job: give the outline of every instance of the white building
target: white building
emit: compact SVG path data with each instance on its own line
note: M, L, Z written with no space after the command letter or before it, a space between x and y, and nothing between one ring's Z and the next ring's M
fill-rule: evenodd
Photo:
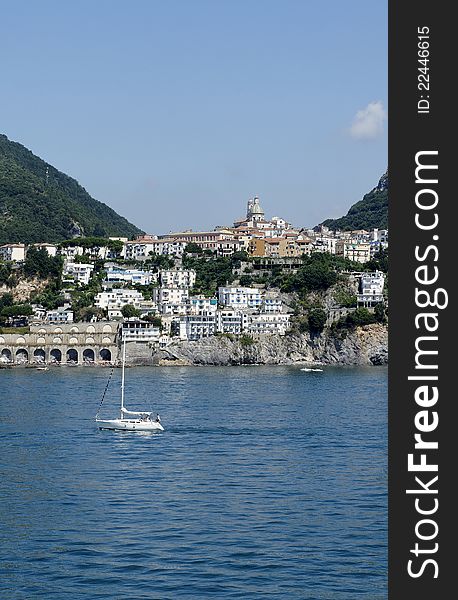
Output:
M141 240L129 241L124 244L123 251L123 257L127 260L141 260L143 261L150 258L150 253L154 253L155 243L154 245L154 240Z
M246 332L252 335L273 334L280 335L284 335L290 326L290 315L286 313L261 313L259 314L253 314L249 316L248 322L245 327Z
M45 249L49 256L53 257L56 256L58 247L54 244L48 243L36 243L32 246L38 249Z
M39 321L44 321L46 318L47 311L46 310L43 306L36 304L32 304L33 314L33 319Z
M21 262L25 260L25 244L13 243L11 244L7 244L0 246L0 259L6 261Z
M75 281L82 284L86 285L88 284L95 266L92 264L65 262L63 270L63 275L71 278Z
M98 246L88 247L76 245L66 245L58 248L59 254L67 259L71 260L76 256L80 256L87 255L92 260L106 260L110 258L116 258L116 252L107 246Z
M161 287L153 290L153 300L157 305L160 313L164 315L184 315L187 311L187 304L189 296L189 292L188 288L179 288Z
M373 231L372 237L373 241L384 243L388 244L388 230L386 229L380 229L375 228Z
M257 288L239 287L220 287L218 290L218 301L220 305L237 308L260 308L262 304L261 292Z
M215 314L199 315L186 315L180 317L179 328L179 338L185 340L197 340L206 337L214 336L216 329L216 318Z
M235 253L241 251L245 249L246 245L243 240L236 239L232 240L226 240L217 242L215 246L208 248L216 252L217 255L222 256L230 256ZM205 250L205 244L204 247Z
M165 238L156 241L153 246L153 253L159 255L181 257L184 253L187 243L186 241L173 238L169 239Z
M107 271L106 281L110 283L123 283L141 285L148 285L157 281L157 274L136 269L123 269L110 267Z
M207 298L201 295L198 296L190 297L188 302L189 306L188 309L190 314L198 314L203 315L208 314L215 313L217 309L217 298Z
M248 315L238 310L224 309L226 310L218 310L216 314L216 328L217 332L222 333L237 335L242 333L247 322Z
M196 273L194 270L174 269L168 270L159 270L159 281L161 286L171 288L191 288L194 286L196 279Z
M86 249L81 246L75 246L71 245L73 246L63 246L59 247L59 254L65 258L66 259L70 261L76 256L81 256L86 253Z
M262 302L261 311L267 313L282 313L282 300L278 298L268 298L264 297Z
M336 254L336 247L337 239L333 237L327 236L317 236L314 241L313 246L313 252L324 252L332 254Z
M358 305L369 307L384 301L383 294L385 276L383 272L377 271L374 272L362 273L360 277L360 283L359 292L357 295L357 299Z
M124 305L132 305L136 308L139 308L145 301L143 295L137 290L126 289L122 288L123 289L115 289L98 293L95 297L94 305L102 309L107 309L111 310L116 309L120 310Z
M50 323L70 323L74 321L74 313L72 309L67 305L63 305L65 306L59 307L55 310L50 310L46 312L46 321Z
M370 243L364 243L349 241L341 240L336 241L336 255L341 256L346 259L348 259L355 262L364 263L370 260Z
M123 322L121 329L121 340L128 342L159 343L161 335L161 331L159 326L149 322L138 319L130 319Z
M181 304L185 305L187 303L189 296L189 291L187 288L167 287L160 287L153 289L152 295L153 299L159 307L165 303L181 305Z

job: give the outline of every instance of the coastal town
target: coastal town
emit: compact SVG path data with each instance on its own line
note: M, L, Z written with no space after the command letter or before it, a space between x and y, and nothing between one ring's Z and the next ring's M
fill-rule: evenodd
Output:
M285 284L278 285L302 270L307 261L327 255L341 261L339 280L344 282L351 299L324 306L328 323L361 308L373 313L377 306L386 304L384 271L367 266L388 249L388 231L379 229L346 231L334 231L322 225L312 228L298 228L280 217L266 218L259 197L248 200L245 217L235 220L232 226L219 226L211 231L184 231L160 235L144 234L128 239L124 237L94 238L75 237L62 243L8 243L0 246L0 359L1 365L80 364L110 364L118 360L119 341L123 339L134 344L145 355L179 341L188 342L216 336L225 336L248 340L268 335L285 336L297 323L297 310ZM29 276L30 288L21 288L21 280L14 273L23 273L27 262L39 261L45 255L59 266L58 285L53 298L49 301L49 277L44 286ZM219 272L207 286L202 275L212 265ZM227 278L220 269L229 267Z

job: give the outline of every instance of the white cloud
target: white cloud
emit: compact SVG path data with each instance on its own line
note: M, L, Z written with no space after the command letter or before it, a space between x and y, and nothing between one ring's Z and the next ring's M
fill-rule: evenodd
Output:
M358 111L355 116L352 124L349 130L349 134L355 139L362 140L374 139L383 134L383 124L387 117L386 112L381 101L375 101L369 103L365 108Z

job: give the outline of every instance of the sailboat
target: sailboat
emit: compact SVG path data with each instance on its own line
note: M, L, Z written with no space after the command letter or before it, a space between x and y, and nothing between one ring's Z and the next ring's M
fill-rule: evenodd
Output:
M126 409L124 405L125 379L126 340L125 338L123 342L122 367L121 397L120 418L108 419L99 419L97 414L95 419L97 426L101 429L128 431L146 431L153 432L164 431L159 415L153 420L151 417L151 412L141 411L131 411ZM100 404L99 411L103 401L104 395Z

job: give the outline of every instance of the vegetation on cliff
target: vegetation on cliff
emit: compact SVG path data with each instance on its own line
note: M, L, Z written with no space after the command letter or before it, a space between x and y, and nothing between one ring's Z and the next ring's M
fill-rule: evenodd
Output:
M131 237L142 232L106 205L92 198L88 193L76 180L61 172L35 155L21 144L11 141L4 135L0 134L0 244L11 242L57 242L77 236L120 236Z
M337 219L327 219L321 224L333 230L354 230L361 229L370 230L375 228L384 229L388 229L388 175L386 172L381 178L377 186L364 196L362 200L352 205L346 215Z

